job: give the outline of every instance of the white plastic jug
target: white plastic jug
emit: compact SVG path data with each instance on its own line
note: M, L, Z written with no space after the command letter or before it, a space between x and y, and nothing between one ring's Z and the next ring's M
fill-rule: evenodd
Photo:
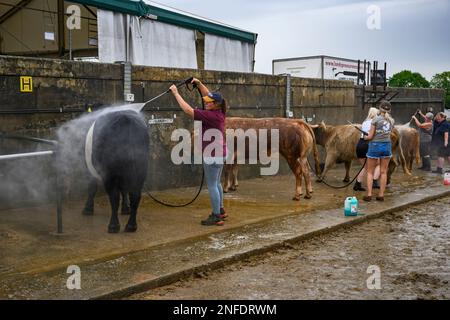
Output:
M444 185L450 185L450 173L448 172L444 174L444 182L443 180Z
M345 216L356 216L358 213L358 201L356 197L347 197L344 203L344 212Z

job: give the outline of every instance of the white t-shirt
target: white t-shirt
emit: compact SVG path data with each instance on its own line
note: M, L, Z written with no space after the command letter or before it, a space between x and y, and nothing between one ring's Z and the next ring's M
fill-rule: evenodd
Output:
M369 134L371 127L372 119L366 119L362 124L361 130L362 130L367 133ZM361 134L361 138L364 138L364 136L365 135Z

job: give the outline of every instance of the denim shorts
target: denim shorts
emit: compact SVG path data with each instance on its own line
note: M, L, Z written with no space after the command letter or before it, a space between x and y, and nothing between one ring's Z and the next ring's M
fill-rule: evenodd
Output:
M370 142L369 145L367 154L367 158L377 159L382 158L388 158L392 157L391 144L391 142Z

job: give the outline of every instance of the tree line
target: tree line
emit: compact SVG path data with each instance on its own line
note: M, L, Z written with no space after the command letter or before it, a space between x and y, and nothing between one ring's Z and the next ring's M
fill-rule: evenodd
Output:
M441 73L435 74L430 81L426 80L421 74L417 72L413 72L409 70L404 70L394 74L388 81L389 87L404 87L427 88L437 88L445 90L445 107L450 109L450 71L446 71Z

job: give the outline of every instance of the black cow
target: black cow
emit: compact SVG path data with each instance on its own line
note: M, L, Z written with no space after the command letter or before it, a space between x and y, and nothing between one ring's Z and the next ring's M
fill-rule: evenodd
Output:
M120 194L129 195L130 215L128 222L125 228L125 232L133 232L137 230L136 216L148 167L148 161L149 139L144 118L138 113L131 110L117 111L101 115L90 128L86 140L85 153L87 166L92 175L103 182L104 188L109 197L112 212L108 229L109 233L117 233L120 229L118 214ZM93 207L93 201L96 191L96 185L91 182L89 188L89 194L85 210L89 213L89 206Z
M96 178L92 177L91 178L88 183L88 197L86 201L85 205L82 211L83 216L84 215L93 215L94 213L94 199L97 192L98 186L98 181ZM120 190L121 198L122 199L121 206L121 214L124 215L129 215L131 211L130 209L129 200L129 195L127 194L122 190Z

